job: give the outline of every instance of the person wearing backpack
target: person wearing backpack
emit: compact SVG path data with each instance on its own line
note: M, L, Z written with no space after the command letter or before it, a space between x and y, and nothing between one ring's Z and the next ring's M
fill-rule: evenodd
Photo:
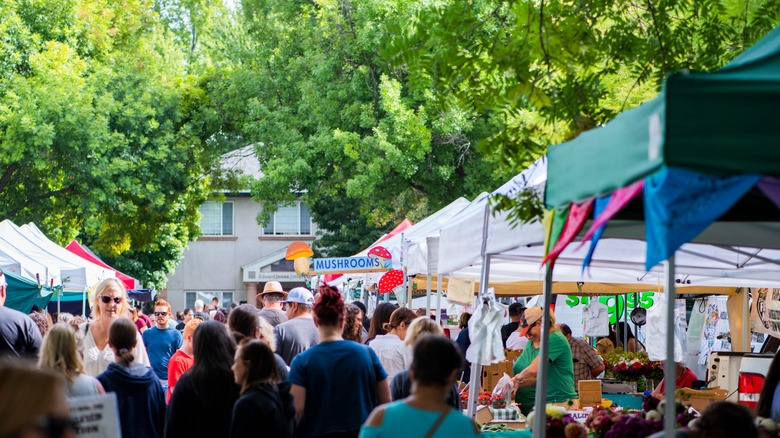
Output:
M229 438L244 438L255 437L261 430L263 436L269 438L290 438L294 437L295 421L295 409L292 396L290 394L290 382L281 382L273 351L265 342L254 339L245 338L236 350L234 363L232 367L236 384L241 387L241 396L234 404Z

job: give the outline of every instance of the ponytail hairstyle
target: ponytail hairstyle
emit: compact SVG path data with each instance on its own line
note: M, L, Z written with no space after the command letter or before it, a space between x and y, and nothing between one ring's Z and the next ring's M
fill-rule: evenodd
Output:
M121 362L127 364L132 363L135 358L132 351L137 343L137 327L130 319L124 318L119 318L112 322L109 328L108 341L115 353L116 357L116 362Z
M319 296L313 307L313 312L318 325L339 326L343 323L345 316L345 304L340 294L336 288L326 285L319 286Z
M387 332L389 332L393 329L397 328L402 324L400 323L405 323L408 327L410 323L414 320L419 317L414 311L408 308L404 307L400 307L391 314L389 322L388 322L383 325L383 329Z

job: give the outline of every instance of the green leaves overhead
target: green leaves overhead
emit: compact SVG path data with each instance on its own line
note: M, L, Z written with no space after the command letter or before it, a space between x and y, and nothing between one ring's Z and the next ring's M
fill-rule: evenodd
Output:
M245 1L238 20L215 31L207 44L219 69L208 81L208 89L217 113L229 115L225 122L235 136L255 145L265 175L254 187L255 200L263 203L264 222L280 203L301 199L312 206L312 217L319 226L341 238L327 237L322 242L333 255L352 255L357 236L361 245L367 245L406 217L416 222L460 196L474 196L487 187L497 186L504 177L496 162L476 151L476 143L487 133L486 120L473 117L455 104L444 110L427 106L429 92L410 93L405 72L394 68L381 54L395 27L406 27L406 21L420 6L415 2L357 1L288 2L272 1ZM346 208L357 214L332 215Z
M177 265L187 241L197 236L197 206L209 195L206 175L218 156L202 139L209 135L200 121L195 122L186 103L197 98L193 80L185 73L182 53L164 37L163 30L146 11L149 2L124 2L120 5L109 2L20 0L3 8L5 35L0 34L0 41L13 41L18 50L3 58L8 60L0 72L0 219L10 219L21 225L32 220L59 243L66 243L76 236L130 274L137 276L150 287L164 287L165 273Z

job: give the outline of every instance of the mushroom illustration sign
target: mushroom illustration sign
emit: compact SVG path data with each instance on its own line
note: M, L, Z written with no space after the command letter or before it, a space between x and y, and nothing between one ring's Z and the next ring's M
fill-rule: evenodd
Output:
M378 260L381 266L388 269L391 268L391 263L392 256L390 252L385 248L381 246L375 246L368 251L368 257L374 259Z
M306 277L309 273L310 265L309 257L313 256L313 252L309 245L304 242L297 241L290 244L287 249L285 259L294 261L294 269L297 275Z
M385 274L381 277L378 283L378 289L380 294L384 294L393 291L398 286L403 285L403 272L400 270L391 270Z

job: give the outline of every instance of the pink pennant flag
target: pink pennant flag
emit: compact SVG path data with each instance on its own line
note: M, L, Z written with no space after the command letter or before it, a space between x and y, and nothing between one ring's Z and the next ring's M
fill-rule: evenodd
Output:
M593 222L590 228L584 237L580 246L584 245L586 241L590 240L593 235L601 226L605 224L632 200L635 196L641 192L644 184L644 179L642 179L626 187L614 191L607 205L604 210Z
M591 199L580 205L571 204L569 215L567 219L560 237L549 254L546 255L542 262L542 266L550 260L552 265L557 257L574 238L588 219L594 203L594 199Z

